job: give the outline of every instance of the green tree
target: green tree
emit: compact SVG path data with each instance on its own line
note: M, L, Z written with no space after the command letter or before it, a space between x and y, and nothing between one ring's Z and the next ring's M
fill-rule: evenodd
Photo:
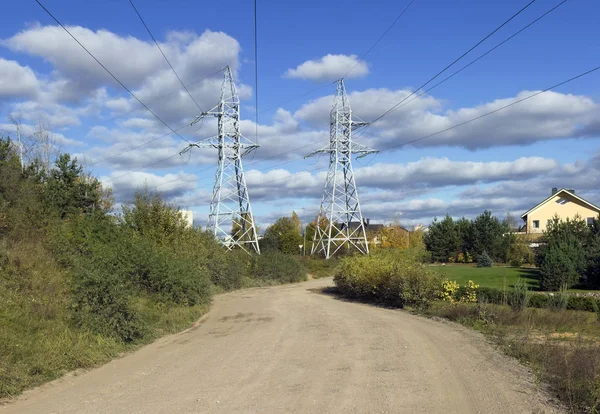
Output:
M134 230L141 235L150 239L159 244L165 244L175 239L185 229L187 224L180 211L177 207L166 202L159 193L152 193L146 187L143 191L136 192L134 201L132 206L123 206L122 211L123 212L122 219L125 226Z
M545 290L559 290L564 287L569 288L577 284L586 270L586 255L583 242L589 237L589 229L584 221L580 218L560 220L556 215L551 221L542 239L544 244L540 249L537 260L540 271L540 287Z
M303 242L299 227L294 221L292 217L283 217L278 219L275 223L267 228L261 242L261 249L268 250L276 250L288 254L297 254L299 251L299 247Z
M497 217L493 216L489 210L485 210L481 215L477 216L473 223L473 247L476 254L481 254L485 251L495 260L505 261L507 246L504 245L503 234L508 233L509 229L498 220Z
M447 262L450 257L454 257L457 255L460 244L460 240L456 226L451 216L447 215L443 220L438 222L436 217L434 220L424 238L426 248L431 254L433 261L443 262Z
M458 235L460 242L459 250L465 255L469 252L473 253L475 249L474 247L475 241L474 226L472 221L463 217L455 222L456 226Z
M83 168L77 163L77 158L71 159L70 154L61 154L56 161L55 166L49 173L45 189L45 197L47 205L52 209L55 210L60 218L64 218L71 214L84 213L90 213L103 207L103 203L102 197L103 193L100 183L95 177L88 177L83 174Z

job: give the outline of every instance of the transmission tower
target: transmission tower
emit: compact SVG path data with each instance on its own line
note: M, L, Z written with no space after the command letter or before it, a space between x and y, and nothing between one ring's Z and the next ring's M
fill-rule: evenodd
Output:
M230 250L237 246L248 252L253 250L260 255L258 239L242 165L242 157L259 146L240 134L240 107L239 98L232 75L230 67L226 66L219 104L207 112L203 112L193 121L192 125L207 117L216 117L218 122L218 134L213 137L191 144L181 152L189 151L192 147L205 148L214 148L218 150L218 160L213 189L207 228Z
M343 78L338 83L337 90L330 116L330 139L329 146L311 153L307 157L322 153L328 153L330 161L320 208L316 221L315 237L310 254L323 254L327 260L345 245L349 250L352 246L365 255L369 252L364 221L362 215L352 165L352 158L353 154L359 154L358 158L378 152L352 141L352 131L369 123L353 120L350 104L346 93Z

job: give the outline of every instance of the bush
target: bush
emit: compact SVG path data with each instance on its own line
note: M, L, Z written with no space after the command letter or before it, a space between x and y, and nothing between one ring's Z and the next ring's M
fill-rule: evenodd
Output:
M457 282L455 281L443 280L440 293L440 298L444 301L451 302L449 303L454 303L456 299L457 292L460 288Z
M480 287L477 291L477 298L478 302L497 304L501 304L505 303L505 295L503 291L499 289L487 287Z
M256 257L252 269L251 276L256 279L266 281L270 281L280 283L291 283L306 280L306 271L303 265L294 256L288 255L278 251L267 251Z
M534 293L530 295L529 302L528 306L531 307L536 308L540 308L540 309L549 307L549 295L538 293Z
M540 271L540 275L539 280L541 289L549 291L558 291L561 287L566 286L570 288L579 282L580 276L578 269L577 254L578 248L573 245L562 243L558 243L548 246L544 253L539 267Z
M486 251L483 251L477 258L477 267L492 267L493 265L492 259L490 257Z
M528 306L530 297L531 295L526 284L520 279L509 292L508 299L508 303L513 309L518 311L522 311Z
M600 300L596 298L588 296L580 296L570 295L567 302L566 309L573 310L586 311L593 312L597 312L600 307Z
M82 326L96 333L108 336L115 336L125 342L131 342L143 336L144 329L137 314L132 308L130 302L132 287L130 283L119 275L103 269L79 269L73 278L72 297L73 319L78 326Z
M558 293L550 294L548 300L548 308L556 312L563 311L567 308L567 304L569 299L569 295L567 293L565 288L562 288Z
M347 297L379 303L390 306L398 307L411 306L421 308L427 308L433 300L439 297L441 285L438 277L430 272L427 268L417 261L418 254L410 250L400 251L395 250L379 251L367 256L354 256L343 259L341 265L334 278L338 290Z

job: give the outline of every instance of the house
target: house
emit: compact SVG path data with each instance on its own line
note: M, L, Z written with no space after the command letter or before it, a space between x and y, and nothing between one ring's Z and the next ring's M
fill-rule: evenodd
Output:
M193 226L193 211L191 210L180 210L182 217L185 222L187 227L192 228Z
M553 188L550 196L526 212L521 217L525 222L522 230L524 233L531 234L541 233L545 231L549 223L554 216L557 216L561 219L574 218L578 216L584 219L590 226L594 219L599 217L600 212L600 208L577 195L573 189L561 189Z

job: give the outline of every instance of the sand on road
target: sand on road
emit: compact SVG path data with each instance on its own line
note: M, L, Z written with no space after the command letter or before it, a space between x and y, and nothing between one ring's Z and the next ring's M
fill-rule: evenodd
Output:
M14 402L0 408L1 413L315 413L553 413L559 411L534 384L530 373L514 360L503 355L478 334L456 324L432 320L400 311L344 301L322 293L321 288L332 285L331 277L292 285L244 290L217 296L210 312L194 327L184 332L163 338L139 350L91 371L66 377L25 393Z

